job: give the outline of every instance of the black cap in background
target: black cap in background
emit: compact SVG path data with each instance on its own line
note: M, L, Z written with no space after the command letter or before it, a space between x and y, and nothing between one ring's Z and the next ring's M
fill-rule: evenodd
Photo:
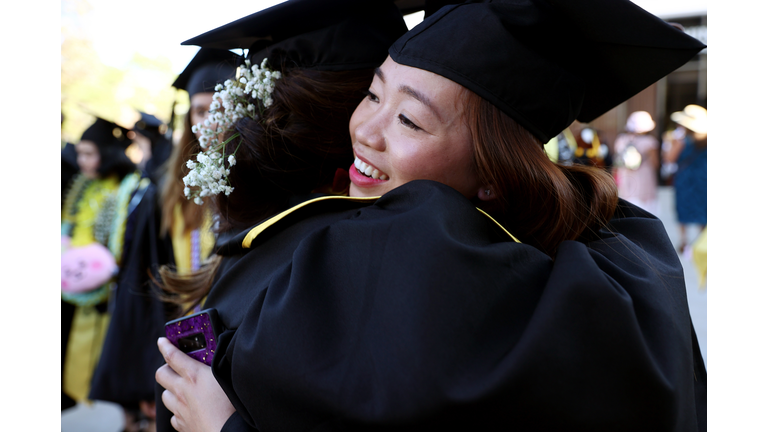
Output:
M186 90L190 97L197 93L206 92L214 92L215 85L235 76L236 67L241 63L240 56L226 49L201 48L182 72L175 81L172 86L178 89Z
M127 136L128 129L125 128L113 122L97 117L94 123L85 130L81 137L81 141L86 140L94 142L100 149L108 147L115 147L123 149L127 148L131 141Z
M149 133L154 134L161 134L160 130L164 123L161 120L154 116L143 112L139 112L140 118L134 125L133 130L145 134Z

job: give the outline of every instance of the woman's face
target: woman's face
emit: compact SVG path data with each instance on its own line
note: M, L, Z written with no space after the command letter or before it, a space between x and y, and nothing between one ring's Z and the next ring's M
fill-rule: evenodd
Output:
M460 97L463 87L441 76L427 71L397 64L389 57L377 70L369 90L370 94L360 103L350 120L350 132L356 161L350 168L350 196L379 196L412 180L423 179L438 181L454 188L468 198L476 196L481 187L475 172L471 134L464 120Z
M97 146L94 142L87 140L82 140L76 144L75 148L77 155L77 161L80 171L86 178L93 179L98 177L98 170L100 163L100 154Z
M192 95L190 103L190 116L191 126L203 123L204 120L208 117L211 103L213 99L213 92L203 92ZM196 133L197 138L200 138L201 132Z

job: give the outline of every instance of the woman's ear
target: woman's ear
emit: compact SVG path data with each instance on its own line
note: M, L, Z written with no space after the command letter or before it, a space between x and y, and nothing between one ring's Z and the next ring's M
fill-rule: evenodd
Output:
M496 198L492 188L490 186L486 185L478 189L477 197L482 201L490 201L495 199Z

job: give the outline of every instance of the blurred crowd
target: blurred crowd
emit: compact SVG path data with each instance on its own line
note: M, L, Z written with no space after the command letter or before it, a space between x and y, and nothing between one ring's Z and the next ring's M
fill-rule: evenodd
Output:
M583 164L597 166L608 170L613 176L617 184L620 197L655 215L659 214L658 190L661 185L674 187L675 206L674 210L678 225L679 235L678 252L696 262L702 286L706 279L707 175L707 109L701 106L692 104L670 115L674 129L659 131L656 123L648 111L635 111L628 116L624 130L616 138L613 143L606 142L592 126L577 122L553 139L545 146L552 161L565 164Z
M197 269L213 249L212 219L209 212L185 198L183 178L188 171L184 163L200 150L191 127L206 120L214 91L213 85L230 76L235 70L221 65L235 58L230 51L202 49L172 84L176 89L185 90L190 99L190 110L184 115L182 131L176 131L152 114L137 112L137 121L129 127L98 116L75 144L62 141L61 157L62 319L62 411L87 400L104 400L120 404L124 408L126 431L151 430L154 422L154 371L163 363L159 351L145 348L154 344L167 317L175 314L173 304L156 301L161 293L154 291L150 273L167 264L184 274ZM142 367L120 367L128 363ZM132 323L130 329L120 323Z

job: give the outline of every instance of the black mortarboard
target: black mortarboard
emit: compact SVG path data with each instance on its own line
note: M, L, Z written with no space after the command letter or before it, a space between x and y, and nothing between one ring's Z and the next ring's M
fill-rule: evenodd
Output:
M684 64L706 46L627 0L493 0L446 6L425 20L393 44L388 53L397 63L430 71L456 82L478 94L514 119L544 143L575 121L588 123Z
M296 66L306 69L337 71L377 67L385 60L389 46L407 30L402 15L391 0L289 0L245 17L186 41L181 44L224 49L247 48L252 63L257 65L268 55L270 67L274 69Z
M223 49L201 48L171 86L178 89L182 89L187 91L190 97L198 93L205 92L214 92L214 88L217 83L223 83L226 79L234 77L236 68L239 63L239 56L233 52Z
M159 133L160 127L164 124L161 120L154 116L143 112L139 112L140 118L134 125L133 129L142 133L148 132L151 133Z
M127 129L103 118L97 117L94 123L86 129L81 136L81 140L86 140L94 142L100 149L108 147L116 147L124 149L131 143L127 136Z

